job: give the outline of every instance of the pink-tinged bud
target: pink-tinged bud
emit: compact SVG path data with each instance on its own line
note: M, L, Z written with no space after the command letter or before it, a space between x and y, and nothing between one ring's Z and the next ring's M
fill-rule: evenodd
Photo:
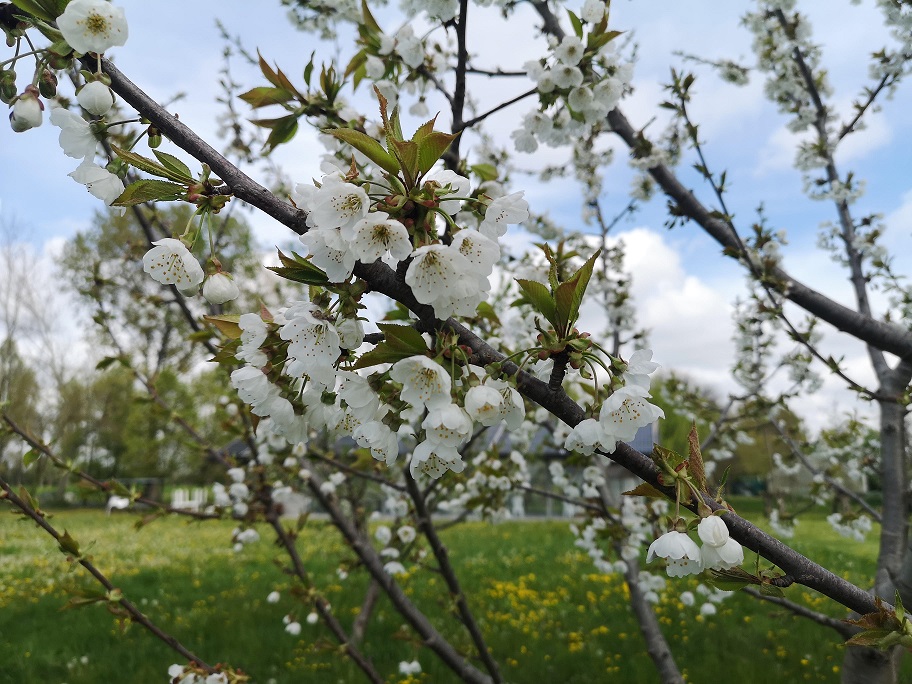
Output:
M26 87L25 91L16 99L10 114L10 121L13 131L18 132L22 132L40 126L42 122L44 106L38 96L38 89L31 85Z
M114 97L109 87L102 83L97 81L93 81L84 85L77 95L77 100L82 108L94 115L99 116L103 116L110 110L114 103Z
M240 294L237 286L230 275L224 272L218 272L207 277L202 287L202 293L205 299L213 304L221 304L236 299Z

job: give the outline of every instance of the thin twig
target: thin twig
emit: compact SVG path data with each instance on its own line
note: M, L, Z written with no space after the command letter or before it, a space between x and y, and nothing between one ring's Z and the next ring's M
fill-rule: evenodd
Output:
M114 601L127 612L133 622L140 624L160 640L187 660L193 662L211 674L216 673L216 669L209 665L199 657L190 651L173 636L164 631L152 622L130 601L124 597ZM5 498L18 508L59 543L63 536L39 513L13 492L10 485L0 477L0 488L5 493L1 498ZM83 558L74 559L91 574L108 592L113 592L117 589L111 582L90 560Z
M461 620L469 633L480 657L495 684L502 681L497 663L491 656L483 635L468 605L467 600L452 566L447 549L438 536L425 501L417 484L406 470L404 477L408 492L415 506L418 524L428 541L451 596L454 600Z
M342 647L343 652L363 671L368 680L375 684L383 684L385 680L379 675L370 659L366 657L352 641L343 627L331 610L329 604L323 596L316 594L313 599L315 609ZM267 515L267 520L274 530L281 544L289 555L295 574L308 590L312 590L313 586L306 568L295 544L295 539L284 527L275 511Z
M844 640L849 638L858 631L842 621L800 605L782 597L771 596L763 594L758 590L752 587L746 587L741 590L757 599L769 602L784 608L798 616L810 619L820 625L834 629Z

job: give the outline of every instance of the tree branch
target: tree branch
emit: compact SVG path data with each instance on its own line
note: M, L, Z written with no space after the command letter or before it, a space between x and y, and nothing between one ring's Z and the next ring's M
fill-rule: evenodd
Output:
M122 607L130 617L131 621L141 625L156 637L187 660L195 663L212 675L217 670L207 663L190 651L173 636L164 631L148 619L132 602L125 598L121 598L116 601L111 601ZM59 543L63 536L39 513L13 492L10 485L0 477L0 488L4 492L0 499L5 498L18 508ZM113 592L117 589L111 582L89 559L79 558L75 560L90 573L108 592Z

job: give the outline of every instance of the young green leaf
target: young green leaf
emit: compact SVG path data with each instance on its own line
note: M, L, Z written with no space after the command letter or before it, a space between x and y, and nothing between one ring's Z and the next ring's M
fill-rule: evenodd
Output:
M180 159L170 154L157 150L153 150L153 152L160 163L166 168L175 173L183 176L183 182L191 183L195 180L188 166Z
M549 323L557 330L558 326L558 318L554 300L551 293L546 286L536 281L521 279L515 279L523 293L523 297L518 301L528 303L537 311L542 314Z
M383 148L381 144L366 134L356 130L344 128L324 130L324 132L345 142L359 151L384 170L392 174L397 174L400 169L397 159Z
M112 202L112 206L128 207L147 202L160 201L172 201L182 198L186 193L186 187L182 185L165 181L144 179L130 184L119 197Z
M208 322L212 323L223 335L232 340L240 338L242 332L239 323L240 315L218 315L208 316L208 315L203 318Z

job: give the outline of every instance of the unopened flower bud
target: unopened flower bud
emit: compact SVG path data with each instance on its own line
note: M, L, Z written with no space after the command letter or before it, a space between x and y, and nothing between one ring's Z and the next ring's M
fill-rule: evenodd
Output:
M110 110L114 103L114 97L109 87L102 83L97 81L93 81L83 86L77 95L77 100L82 108L94 115L99 116L103 116Z
M42 73L38 85L40 94L44 97L49 98L56 96L57 90L58 80L54 72L46 68Z
M43 116L44 105L40 100L38 96L38 91L35 86L29 85L21 95L16 100L10 115L11 128L16 132L22 132L41 125Z
M208 276L203 284L202 291L204 298L213 304L222 304L237 298L240 293L230 274L221 271Z

